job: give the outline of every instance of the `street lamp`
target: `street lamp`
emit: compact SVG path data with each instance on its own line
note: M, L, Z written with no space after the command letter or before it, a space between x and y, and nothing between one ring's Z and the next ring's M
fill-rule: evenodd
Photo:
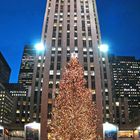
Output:
M39 52L41 52L45 50L44 44L42 42L40 43L35 44L35 49Z
M109 46L106 44L101 44L99 47L100 51L105 53L108 52Z
M40 123L32 122L34 123L30 123L29 126L30 128L35 129L40 129Z
M116 131L117 130L117 126L113 124L107 122L103 124L103 127L105 131Z
M103 124L103 134L104 140L108 139L112 139L117 140L118 134L118 126L115 125L107 122Z
M35 139L40 140L40 123L33 122L33 123L26 124L24 127L25 135L25 139L33 139L31 138Z

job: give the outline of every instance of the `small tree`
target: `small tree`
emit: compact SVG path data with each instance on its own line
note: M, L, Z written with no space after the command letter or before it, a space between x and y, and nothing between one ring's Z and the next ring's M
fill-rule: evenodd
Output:
M86 88L86 82L84 79L84 73L83 69L80 65L77 58L73 57L75 58L71 58L70 63L67 64L65 71L63 74L62 80L60 81L59 94L56 98L55 100L54 107L52 114L51 135L51 140L96 140L97 136L96 133L97 115L95 106L93 102L92 101L92 97L91 92L90 90Z

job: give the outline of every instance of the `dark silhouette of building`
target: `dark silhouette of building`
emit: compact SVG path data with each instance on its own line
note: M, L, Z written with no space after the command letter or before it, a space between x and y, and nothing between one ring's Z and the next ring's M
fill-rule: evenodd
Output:
M34 47L35 46L29 45L25 45L24 49L21 63L20 70L18 78L18 84L20 85L15 85L15 89L16 89L18 93L17 93L17 97L16 114L16 119L15 119L17 124L19 124L23 125L30 122L30 106L31 88L33 75L35 60L36 55L36 51ZM15 95L16 97L16 94L14 94Z
M0 89L3 89L4 88L2 84L4 83L8 83L10 78L11 70L11 69L4 57L0 51Z

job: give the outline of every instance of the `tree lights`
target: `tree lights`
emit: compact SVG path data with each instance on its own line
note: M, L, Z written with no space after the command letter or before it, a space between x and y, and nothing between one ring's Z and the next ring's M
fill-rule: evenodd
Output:
M97 138L96 131L97 125L96 127L97 119L97 114L95 106L92 101L92 95L90 90L86 88L85 83L86 85L86 81L84 79L84 75L83 68L80 66L78 61L76 57L73 57L67 65L61 81L60 82L59 94L56 98L54 105L54 108L52 114L51 135L50 139L53 140L94 140Z

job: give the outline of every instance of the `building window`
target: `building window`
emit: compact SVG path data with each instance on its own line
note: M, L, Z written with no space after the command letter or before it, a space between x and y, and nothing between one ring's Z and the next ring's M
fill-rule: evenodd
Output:
M52 99L52 93L49 92L48 94L48 98L51 99Z
M62 33L60 32L59 31L58 37L61 38L62 37Z
M48 113L51 112L52 112L52 104L48 104Z
M58 42L58 46L61 46L61 39L59 39Z
M70 39L67 38L67 46L70 46Z
M92 47L92 40L89 40L89 47Z
M87 62L87 57L84 57L84 62Z
M81 5L81 13L84 13L84 7L85 6Z
M52 88L53 86L53 82L49 82L49 88Z
M86 40L83 40L83 47L86 47Z
M70 5L68 5L68 12L70 12Z
M49 75L49 79L53 80L53 75Z
M90 57L90 62L93 63L94 61L93 57Z
M61 68L61 63L57 63L57 70L60 70Z
M60 75L56 75L56 79L59 80L60 80Z
M92 89L95 89L95 81L92 81L95 79L92 79L91 86Z
M52 42L52 46L55 46L55 40L53 38Z
M86 21L82 20L82 31L85 31L85 22Z
M67 56L67 62L70 61L70 56Z
M84 70L87 71L88 69L87 64L85 67L84 65Z
M78 44L78 40L76 38L74 41L75 46L79 45Z

